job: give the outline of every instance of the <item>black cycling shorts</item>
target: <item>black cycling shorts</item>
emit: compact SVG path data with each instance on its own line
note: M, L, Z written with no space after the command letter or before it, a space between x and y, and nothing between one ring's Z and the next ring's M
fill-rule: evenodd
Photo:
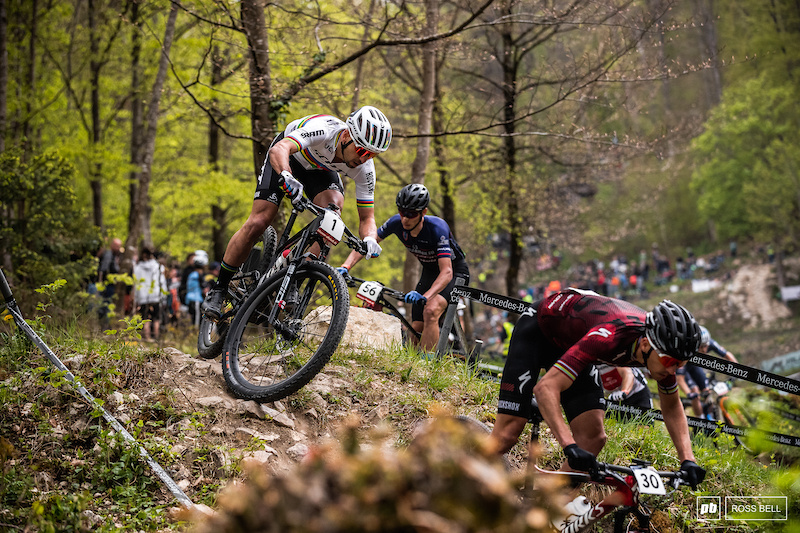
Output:
M531 419L531 404L533 397L533 389L539 378L540 371L549 369L565 352L546 338L539 327L537 315L522 315L514 328L510 342L508 357L503 370L499 394L498 413ZM589 365L579 373L574 383L561 394L561 404L569 422L584 412L596 409L605 410L605 401L599 375L594 366ZM533 304L535 310L539 307L540 301Z
M464 285L468 285L470 277L469 269L466 261L462 259L453 263L453 277L446 287L440 293L449 304L451 291L455 285L455 279L460 278L465 280ZM415 288L416 291L422 294L430 288L439 274L438 264L430 267L423 266L422 274ZM421 304L412 304L412 321L423 321L423 314L424 306Z
M294 157L290 156L290 168L293 175L303 186L305 196L312 200L320 193L326 190L336 190L344 196L344 188L339 174L331 170L317 169L309 170L304 168ZM268 201L279 206L286 193L278 186L280 175L269 163L269 153L268 153L257 182L254 198ZM281 133L273 140L270 148L283 138L285 134Z

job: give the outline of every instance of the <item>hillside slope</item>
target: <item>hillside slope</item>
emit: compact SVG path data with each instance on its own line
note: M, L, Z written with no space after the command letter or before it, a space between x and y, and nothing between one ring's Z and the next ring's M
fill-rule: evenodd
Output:
M344 346L311 384L286 400L263 405L235 399L226 390L218 360L204 361L171 346L156 347L122 339L86 340L65 330L44 337L66 364L150 452L194 502L216 506L218 490L241 478L243 468L255 468L276 477L293 471L305 456L330 440L336 440L345 426L355 427L368 443L377 430L383 442L402 450L420 423L438 411L469 415L491 424L496 408L497 383L474 376L458 360L424 361L415 352L394 348ZM5 323L0 351L0 459L3 465L0 494L0 523L15 528L47 529L47 524L73 524L75 528L142 530L179 528L167 511L175 502L134 453L126 450L38 352ZM760 285L752 282L697 294L682 290L669 297L690 306L702 321L715 324L713 335L752 363L759 354L777 355L800 348L800 335L794 318L771 318L762 323L738 312L735 294ZM718 470L709 485L733 490L740 484L767 489L771 474L737 450L712 444L698 455ZM607 448L609 459L651 453L656 457L670 445L659 428L650 433L611 424L609 431L616 444ZM523 442L511 453L512 468L523 468L527 453ZM546 434L542 459L553 466L560 460ZM744 300L743 309L767 309ZM691 506L691 493L677 499ZM363 333L350 332L350 338L363 337ZM368 311L353 308L354 316Z

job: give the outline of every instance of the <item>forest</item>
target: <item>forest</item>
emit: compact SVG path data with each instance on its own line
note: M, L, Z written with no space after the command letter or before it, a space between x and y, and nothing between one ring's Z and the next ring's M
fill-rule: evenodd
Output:
M180 261L194 249L206 249L213 260L221 260L228 240L245 220L269 142L293 119L318 112L343 118L363 104L375 105L389 117L395 134L390 149L378 157L375 217L378 224L395 213L394 196L405 183L424 183L432 192L431 213L447 219L472 264L486 266L493 249L487 243L502 236L507 267L495 285L508 294L527 283L537 256L557 252L569 263L636 254L655 243L674 258L690 246L700 255L727 248L728 243L774 247L778 256L795 253L800 225L800 97L800 3L783 0L467 0L286 2L190 0L0 0L0 257L13 283L35 287L62 278L78 284L94 268L96 252L112 237L124 240L127 261L144 244ZM363 272L407 279L413 266L400 246L385 246L382 263L362 265ZM344 222L357 226L355 202L345 198Z

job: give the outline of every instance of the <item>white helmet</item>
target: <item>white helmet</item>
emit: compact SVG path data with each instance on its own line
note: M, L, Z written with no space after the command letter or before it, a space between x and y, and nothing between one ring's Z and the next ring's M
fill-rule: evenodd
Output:
M392 136L392 128L386 116L379 110L372 106L364 106L352 113L351 113L346 122L350 135L355 144L372 152L377 153L381 153L387 150L391 142Z
M209 258L207 252L203 250L196 250L194 253L194 258L193 262L194 266L199 267L203 267L207 266L209 262Z

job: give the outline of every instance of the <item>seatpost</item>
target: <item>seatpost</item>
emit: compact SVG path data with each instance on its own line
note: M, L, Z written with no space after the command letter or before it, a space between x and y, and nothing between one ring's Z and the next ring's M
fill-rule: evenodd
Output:
M451 331L456 315L458 303L458 296L451 293L450 300L440 332L440 336L436 348L436 353L437 357L441 357L445 354L450 331ZM454 285L457 286L461 286L465 285L465 280L460 277L456 277ZM464 344L465 351L467 349L466 344Z

